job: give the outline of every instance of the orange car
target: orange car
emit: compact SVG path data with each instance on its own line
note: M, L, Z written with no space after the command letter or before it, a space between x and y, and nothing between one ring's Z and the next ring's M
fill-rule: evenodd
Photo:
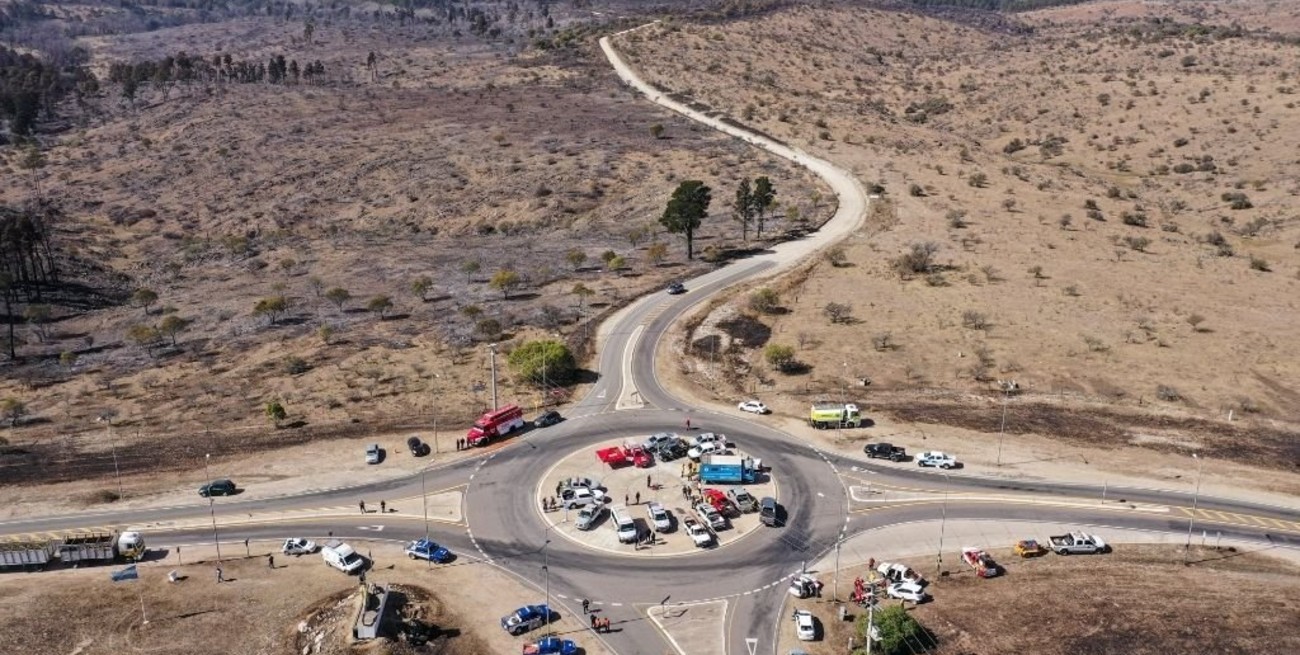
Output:
M1023 558L1027 558L1040 556L1046 554L1047 549L1035 540L1022 540L1017 542L1014 547L1014 553Z

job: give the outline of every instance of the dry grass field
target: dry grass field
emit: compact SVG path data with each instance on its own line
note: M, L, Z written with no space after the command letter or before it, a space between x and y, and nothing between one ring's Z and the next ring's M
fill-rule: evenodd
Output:
M194 563L195 553L187 546L184 566L171 561L141 566L141 580L114 584L108 575L122 566L8 575L0 591L0 604L10 624L0 635L0 651L33 655L108 654L123 652L292 655L304 652L304 647L320 643L312 652L330 655L432 653L447 655L481 655L517 652L522 641L503 632L495 619L524 604L538 602L537 591L487 565L462 561L432 569L401 556L395 545L373 544L378 564L368 575L368 583L394 586L393 631L377 641L358 643L351 640L351 626L360 602L357 578L322 565L319 556L276 557L276 570L269 570L264 556L228 558L221 564L227 583L215 583L215 560ZM609 651L583 634L581 623L561 615L556 631L579 642L588 654L603 655ZM432 639L426 647L415 648L398 636L399 626L433 626ZM169 584L167 572L174 570L184 579ZM149 623L141 626L141 597ZM372 548L364 544L353 544L363 553Z
M911 609L912 614L934 637L933 655L967 655L1030 652L1046 655L1075 654L1203 652L1271 654L1300 649L1300 634L1290 619L1300 608L1295 565L1262 555L1214 551L1211 547L1193 550L1194 566L1181 565L1181 546L1126 546L1109 555L1093 557L1047 557L1025 561L1013 560L1009 552L992 552L1008 572L1003 578L981 579L965 570L932 583L934 601ZM853 633L852 623L836 620L833 602L795 601L795 606L815 612L824 631L820 642L799 644L812 655L839 653ZM783 643L795 644L792 622L782 626ZM864 571L846 571L841 574L851 580Z
M572 47L546 50L422 26L321 21L307 44L302 22L247 18L81 40L101 77L112 63L157 59L180 51L260 62L275 54L325 64L324 82L294 85L199 83L141 87L133 104L107 81L78 125L41 139L47 163L36 172L20 168L21 150L10 148L0 169L0 204L16 204L38 193L64 207L55 242L69 258L66 270L95 291L76 303L55 303L50 321L18 328L19 362L3 361L0 396L25 402L27 416L2 436L15 447L0 458L14 474L62 480L113 472L99 416L111 415L123 463L131 470L168 461L184 467L204 451L227 454L335 436L358 436L432 424L465 425L487 402L487 342L501 341L503 354L519 339L555 334L579 343L602 312L711 264L685 260L683 239L663 233L657 222L670 192L683 179L701 179L716 188L712 216L696 243L722 252L742 245L724 198L741 177L770 176L778 189L801 196L821 184L804 171L662 111L623 88L579 23ZM184 319L184 329L143 346L130 337L133 326L160 326L169 316ZM514 386L501 358L502 399L532 406L543 400L537 390ZM524 282L506 298L487 283L502 268L513 268ZM273 322L253 312L258 299L283 296L289 307ZM282 430L273 429L262 407L278 399L289 413ZM806 218L827 217L832 207L804 202ZM130 301L141 287L158 295L147 307ZM647 252L657 240L669 246L662 263ZM607 271L602 253L622 257L623 269ZM337 304L326 298L331 288L345 289L350 299ZM380 295L392 303L383 314L366 309ZM578 283L591 290L589 298L572 293ZM421 277L429 283L422 294L411 289Z
M650 81L847 167L885 193L864 230L843 245L842 258L822 260L769 285L780 293L779 309L767 316L749 310L747 289L689 337L699 345L721 331L745 340L730 356L734 394L749 390L793 413L804 413L807 400L850 394L903 420L998 432L1002 380L1019 383L1006 429L1110 448L1128 443L1291 470L1300 463L1295 417L1300 416L1300 361L1293 355L1300 283L1300 187L1292 174L1300 144L1297 80L1297 7L1283 3L1210 2L1206 3L1099 3L1016 15L984 29L916 14L843 7L794 7L757 18L707 25L669 22L626 35L618 45ZM763 364L761 348L769 343L795 347L798 374L782 374ZM832 301L851 307L847 319L833 324L823 312Z

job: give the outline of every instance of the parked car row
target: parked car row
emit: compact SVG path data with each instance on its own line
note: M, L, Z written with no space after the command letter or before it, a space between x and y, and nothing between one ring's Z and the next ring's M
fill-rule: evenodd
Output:
M901 462L909 459L905 448L885 442L867 443L863 449L867 457L873 459L888 459L894 462ZM919 467L932 467L947 470L961 467L961 465L953 455L940 451L926 451L916 455L913 459Z

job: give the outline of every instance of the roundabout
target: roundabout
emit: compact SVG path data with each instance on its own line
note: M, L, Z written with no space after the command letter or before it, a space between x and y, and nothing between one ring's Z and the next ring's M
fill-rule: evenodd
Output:
M649 468L626 466L612 471L593 456L596 449L658 432L681 421L679 412L643 410L573 418L544 434L530 435L525 443L499 451L475 475L465 494L466 516L478 554L538 583L543 565L549 573L549 588L565 596L617 604L656 604L669 595L676 602L689 602L742 593L785 579L820 549L831 544L846 522L847 492L825 459L810 447L791 443L778 432L735 416L700 416L701 429L721 432L744 453L760 459L771 474L744 488L755 496L772 495L779 497L785 523L776 527L760 526L756 513L731 514L728 527L718 531L719 547L697 549L680 531L681 520L693 516L683 495L682 461L660 462ZM652 546L619 543L608 513L591 531L576 529L577 509L551 511L543 512L541 498L553 498L558 484L575 477L591 479L606 490L606 506L622 506L626 495L628 513L644 528L648 527L647 503L657 499L674 516L674 529L657 536ZM623 578L638 580L634 585L618 584ZM655 488L646 488L647 475ZM610 434L629 435L611 440ZM716 485L724 493L731 487Z
M686 519L703 520L695 508L709 496L721 496L717 509L726 522L724 526L710 531L713 536L708 549L725 547L762 530L757 506L741 508L729 497L728 492L744 491L754 498L777 497L775 478L769 473L760 474L754 483L741 485L715 485L698 481L697 464L685 456L668 462L652 454L639 466L631 463L615 467L598 459L594 453L607 448L639 447L649 435L641 434L622 439L610 439L570 451L543 474L537 486L535 503L548 530L582 546L608 554L635 557L681 557L707 552L696 545L682 525ZM581 485L594 490L595 502L569 505L565 498L569 491ZM616 511L630 518L635 526L636 538L630 541L621 538L615 518ZM661 518L658 526L651 512L652 505ZM739 454L745 454L744 449L732 448ZM674 433L672 439L682 439Z

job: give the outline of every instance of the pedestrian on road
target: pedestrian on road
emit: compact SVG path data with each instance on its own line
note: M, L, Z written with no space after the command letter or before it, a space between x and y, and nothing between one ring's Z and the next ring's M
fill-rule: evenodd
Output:
M362 501L359 501L359 507L362 514L366 514L366 509L364 500L360 500Z
M381 501L380 505L381 509L381 514L386 513L386 501L382 500Z
M563 487L563 482L559 481L556 485L556 490L555 494L558 498L561 495Z
M629 504L629 495L627 494L625 494L625 505L628 504Z
M222 568L218 566L216 569L216 582L219 583L225 582Z
M691 430L691 421L689 417L685 419L685 425L687 430Z
M584 598L582 601L582 609L584 614L588 614L589 612L590 603L589 599Z
M268 554L268 567L272 569L276 568L275 567L273 554Z
M641 501L640 498L640 493L639 491L635 493L635 499L636 503L634 503L639 505Z
M647 488L652 488L652 480L651 475L648 474L646 480L646 484Z

